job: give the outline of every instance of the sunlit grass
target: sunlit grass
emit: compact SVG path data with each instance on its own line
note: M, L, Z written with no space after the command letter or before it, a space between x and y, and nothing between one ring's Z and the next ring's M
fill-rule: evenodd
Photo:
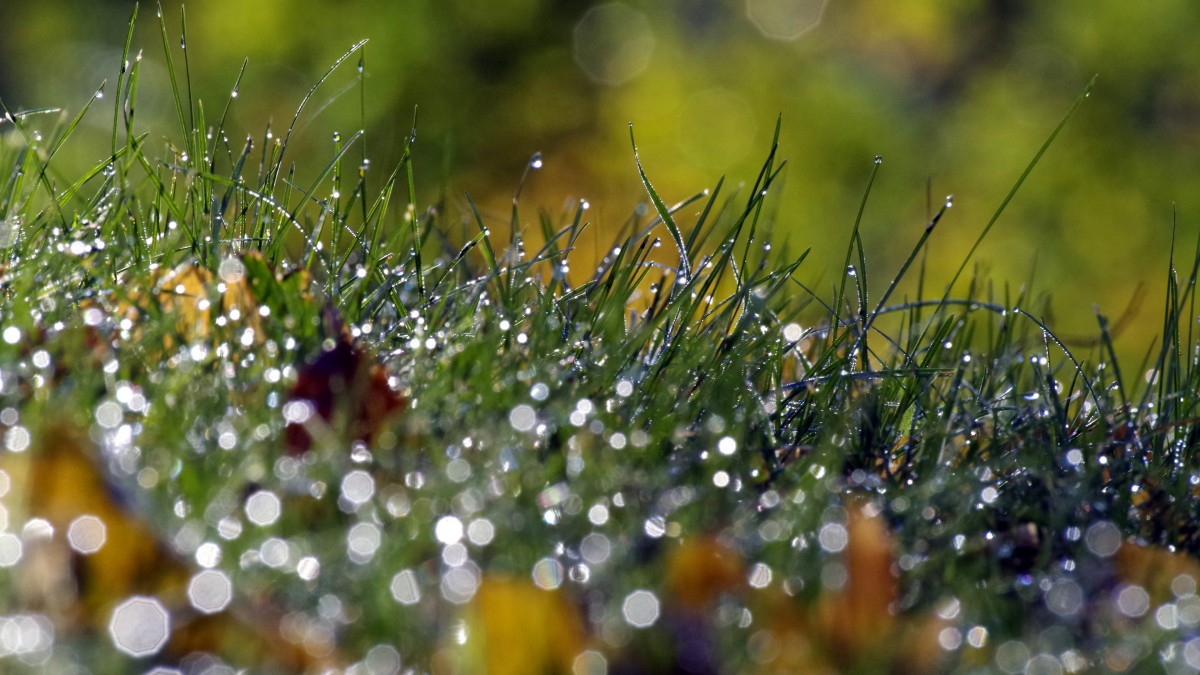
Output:
M280 673L345 667L357 672L724 672L1050 670L1200 669L1196 507L1198 434L1195 287L1199 253L1182 273L1168 269L1161 346L1139 369L1117 363L1102 315L1095 353L1073 354L1031 308L1030 290L997 289L973 277L965 295L950 294L975 249L946 283L924 278L923 252L951 203L908 232L912 251L884 285L852 221L842 275L828 293L804 279L805 254L774 247L767 200L784 167L776 136L756 179L736 190L722 182L671 207L633 161L648 198L592 270L571 269L590 212L582 202L561 222L543 214L532 227L515 199L509 222L490 224L472 204L418 206L411 153L386 176L371 165L362 133L333 133L330 158L290 157L287 144L326 80L316 83L287 128L244 137L190 95L186 54L160 22L179 130L141 131L136 122L139 55L75 116L5 109L0 131L0 290L0 413L5 449L0 458L0 658L14 667L140 671L162 662L196 673L216 663ZM75 174L53 161L90 109L112 106L111 153ZM982 241L1076 108L1070 109L978 235ZM930 293L899 299L894 290L912 273ZM365 65L365 45L356 44L330 71ZM880 163L864 163L864 210Z

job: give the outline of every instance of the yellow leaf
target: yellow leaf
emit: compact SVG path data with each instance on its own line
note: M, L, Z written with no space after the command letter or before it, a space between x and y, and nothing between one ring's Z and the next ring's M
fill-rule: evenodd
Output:
M525 580L501 575L491 574L485 576L467 611L469 630L461 672L491 675L518 675L550 673L572 674L574 660L585 649L585 637L581 617L562 592L544 590Z

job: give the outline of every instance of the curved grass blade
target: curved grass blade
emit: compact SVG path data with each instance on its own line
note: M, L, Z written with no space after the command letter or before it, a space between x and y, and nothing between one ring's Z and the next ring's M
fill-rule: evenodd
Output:
M635 162L643 185L651 199L656 210L663 221L676 244L680 258L679 270L683 281L690 281L692 274L691 265L687 249L680 231L672 216L670 211L651 184L641 164L634 136L632 123L629 124L630 136L633 147Z
M952 288L965 270L969 262L983 240L998 220L1027 178L1068 122L1076 113L1084 101L1090 94L1097 77L1095 75L1084 88L1071 107L1041 146L1032 159L1027 165L989 220L963 259L959 267L946 287L946 297L949 297Z

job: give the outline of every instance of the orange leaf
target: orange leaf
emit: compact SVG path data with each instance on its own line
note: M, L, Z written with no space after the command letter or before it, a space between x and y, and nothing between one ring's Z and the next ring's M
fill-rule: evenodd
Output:
M360 347L342 330L335 341L327 341L327 348L300 369L297 380L288 393L288 402L308 402L312 415L306 422L291 422L286 429L285 438L288 453L301 455L312 447L313 439L310 430L320 421L327 430L343 434L353 440L370 442L392 414L404 408L404 399L391 388L384 367Z

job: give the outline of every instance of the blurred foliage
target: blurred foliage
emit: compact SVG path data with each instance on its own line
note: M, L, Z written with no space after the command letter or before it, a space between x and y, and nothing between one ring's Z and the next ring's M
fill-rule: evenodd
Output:
M1176 205L1185 242L1200 211L1200 193L1190 186L1200 169L1200 47L1193 38L1200 25L1200 6L1183 0L1163 0L1151 9L1125 1L912 0L629 0L625 2L428 0L341 2L330 0L208 0L187 6L190 83L213 117L224 105L245 56L249 58L240 97L231 109L232 128L260 138L262 119L284 128L307 89L353 42L367 37L365 103L360 103L352 66L337 74L318 94L302 125L301 143L324 155L332 151L329 133L365 127L374 165L386 171L400 154L419 106L417 161L426 197L444 193L456 213L466 190L500 223L529 156L540 150L547 168L527 184L522 198L557 215L569 198L589 198L594 231L580 245L606 243L627 217L627 205L645 197L634 173L625 123L633 121L647 169L666 198L679 200L723 175L752 176L765 154L776 115L785 121L781 154L791 162L775 216L790 248L814 247L806 272L824 288L831 282L875 154L886 160L863 223L864 241L884 279L897 267L935 205L952 192L957 202L929 251L931 281L944 282L1038 145L1094 74L1100 75L1094 95L1041 165L976 257L998 284L1022 285L1032 277L1053 295L1052 324L1069 334L1094 334L1093 302L1115 317L1144 282L1159 296ZM0 30L0 96L8 107L81 106L103 79L113 77L132 3L8 0ZM169 87L151 84L164 73L158 30L144 20L134 40L146 52L142 119L171 119ZM1153 339L1155 301L1148 301L1118 345L1140 355ZM182 10L168 2L167 24L177 35ZM100 111L90 122L105 128L112 122ZM95 156L91 148L71 147L81 158Z

